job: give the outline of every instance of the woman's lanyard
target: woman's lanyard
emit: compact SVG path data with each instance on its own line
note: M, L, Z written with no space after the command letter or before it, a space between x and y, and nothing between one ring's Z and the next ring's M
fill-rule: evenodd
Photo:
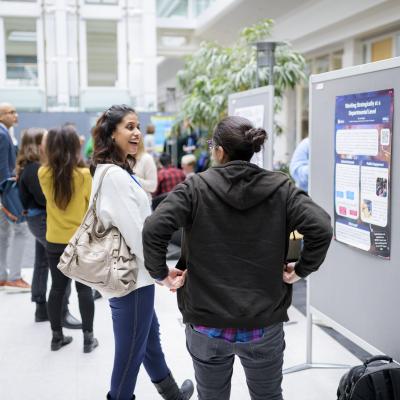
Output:
M134 175L130 175L135 182L137 183L140 188L142 188L139 182L135 177Z

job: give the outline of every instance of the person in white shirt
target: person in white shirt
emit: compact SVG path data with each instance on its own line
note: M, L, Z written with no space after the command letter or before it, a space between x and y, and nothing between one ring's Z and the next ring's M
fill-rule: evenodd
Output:
M144 137L144 143L145 151L152 155L156 154L155 153L155 136L154 138L155 131L155 127L153 124L149 124L146 128L146 134Z
M138 150L141 137L137 113L131 107L124 105L114 105L102 114L98 120L93 133L94 147L91 170L94 174L92 192L96 193L102 171L111 164L115 165L106 172L97 202L97 209L99 220L106 229L112 225L118 228L136 259L138 267L137 282L132 292L125 296L109 299L112 316L115 344L115 355L110 388L106 399L117 400L128 400L135 399L134 393L138 372L142 363L162 398L170 400L188 400L192 395L194 390L193 383L187 379L179 389L167 365L161 348L158 322L154 307L154 282L144 266L142 235L144 221L151 213L150 205L147 195L132 170ZM182 285L182 272L172 268L159 282L174 291Z
M141 186L148 195L150 201L151 199L151 195L157 188L157 167L153 157L151 154L146 152L142 136L139 142L138 151L135 157L136 161L134 166L133 171Z

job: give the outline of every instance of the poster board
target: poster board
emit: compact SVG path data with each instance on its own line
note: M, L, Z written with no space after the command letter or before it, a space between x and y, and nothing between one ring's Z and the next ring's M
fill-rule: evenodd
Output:
M394 103L394 89L337 96L335 110L335 173L334 188L335 200L334 223L335 239L341 242L384 258L390 258L391 233L390 214L390 208L391 182L390 178L391 162L391 149L393 125Z
M268 132L268 139L264 145L263 150L255 154L251 161L252 162L263 168L271 170L273 169L273 136L274 96L274 90L273 85L259 88L233 94L229 95L228 102L228 112L230 116L241 116L250 120L255 127L262 127Z
M399 296L400 268L400 246L395 245L400 235L400 208L395 206L400 202L400 123L399 117L400 107L400 57L313 76L310 80L310 130L311 134L310 181L310 193L312 198L326 210L334 221L335 198L334 191L335 163L335 120L336 98L340 96L394 89L393 103L394 111L392 139L391 172L391 233L393 240L390 260L372 256L367 252L333 240L326 259L318 272L311 275L309 281L310 309L313 314L325 320L341 333L371 353L385 353L400 361L399 333L400 329Z

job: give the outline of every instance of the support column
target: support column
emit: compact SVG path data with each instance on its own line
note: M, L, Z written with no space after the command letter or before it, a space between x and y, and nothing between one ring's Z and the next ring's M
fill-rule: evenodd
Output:
M57 106L57 61L55 31L55 17L54 13L55 7L54 1L49 0L44 3L43 22L44 37L46 38L44 53L45 70L46 84L46 102L48 110Z
M87 63L87 44L86 25L86 21L80 16L79 25L79 66L80 82L81 92L87 89L88 84Z
M359 40L353 39L349 39L344 42L343 64L343 68L361 64L363 62L362 58L362 44Z
M117 23L117 60L118 64L117 66L118 70L117 87L122 89L126 89L128 85L128 64L127 27L127 14L123 13L122 17Z
M67 27L67 8L65 0L56 0L55 21L56 47L56 65L58 86L57 89L57 108L64 109L68 108L69 104L69 81L67 51L67 38L68 34Z
M67 62L68 74L69 108L76 111L79 109L80 84L79 69L79 47L78 43L79 39L79 20L78 9L74 0L70 0L70 4L68 8L66 17L67 21Z
M143 110L155 110L157 102L157 76L156 53L156 27L155 0L143 0L140 2L136 0L128 3L128 15L127 19L128 27L128 66L129 70L128 85L133 105L137 108Z
M38 76L38 85L41 90L46 91L45 70L45 54L44 41L45 43L44 36L44 17L43 15L37 20L36 25L37 49L37 54Z

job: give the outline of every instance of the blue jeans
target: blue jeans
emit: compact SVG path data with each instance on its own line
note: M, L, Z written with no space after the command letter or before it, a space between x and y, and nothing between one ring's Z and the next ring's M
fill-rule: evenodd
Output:
M4 214L0 209L0 281L6 280L13 281L17 280L21 278L21 265L26 244L29 237L26 223L17 224L9 223ZM9 246L11 251L8 253ZM9 266L7 263L9 260Z
M231 380L235 355L239 357L244 370L251 400L283 400L281 387L282 377L283 355L285 346L283 324L278 323L267 328L263 338L248 343L233 343L217 338L211 338L204 334L196 331L189 325L186 326L186 335L187 347L193 362L199 400L229 400L231 389Z
M133 395L139 370L142 362L152 382L157 383L165 379L170 372L166 364L160 341L159 324L154 308L154 285L150 285L138 289L123 297L109 299L112 315L115 344L115 354L109 398L113 400L131 400Z

